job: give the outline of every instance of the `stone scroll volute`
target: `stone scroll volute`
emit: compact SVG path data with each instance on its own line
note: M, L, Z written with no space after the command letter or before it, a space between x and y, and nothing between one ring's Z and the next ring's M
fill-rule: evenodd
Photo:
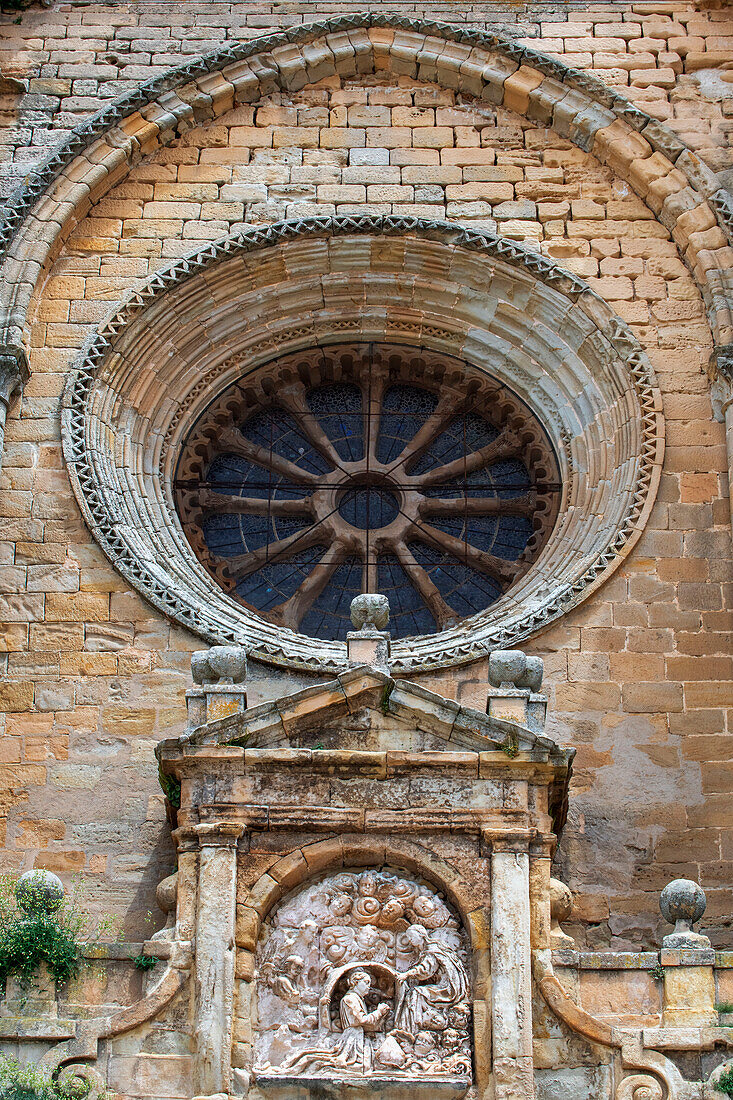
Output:
M459 1097L472 1083L471 1018L471 985L467 938L455 913L433 888L392 870L341 872L304 887L289 898L265 921L256 956L256 1007L254 1023L254 1077L264 1090L296 1081L348 1083L382 1090L418 1079Z

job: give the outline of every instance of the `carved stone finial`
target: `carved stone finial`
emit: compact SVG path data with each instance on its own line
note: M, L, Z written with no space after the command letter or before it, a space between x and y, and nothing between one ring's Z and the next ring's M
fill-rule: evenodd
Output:
M387 597L378 593L363 593L352 600L350 607L351 621L355 629L364 631L364 633L377 631L381 632L386 630L389 620L389 603Z
M201 685L215 682L237 684L245 682L247 673L247 659L245 647L236 646L214 646L209 649L193 652L191 659L191 669L194 682Z
M573 901L572 893L567 885L555 878L550 878L550 910L551 916L550 939L551 947L558 949L562 948L571 949L575 947L575 940L565 933L560 924L571 916Z
M669 883L661 892L659 903L661 913L667 922L675 925L674 931L663 938L663 947L672 949L689 948L707 948L711 946L709 938L692 930L693 924L700 920L706 910L706 899L704 891L695 881L686 879L676 879Z
M29 914L38 913L44 913L49 914L58 910L63 901L65 891L62 881L52 872L41 869L34 869L23 874L15 885L15 893L18 904L23 911Z
M491 653L489 657L489 681L493 687L507 689L517 688L537 692L541 687L544 671L544 662L540 657L527 656L522 650L498 650Z
M189 729L194 729L204 723L229 717L244 712L247 704L246 682L247 674L247 650L241 646L214 646L209 649L194 652L191 657L191 669L195 687L186 693Z

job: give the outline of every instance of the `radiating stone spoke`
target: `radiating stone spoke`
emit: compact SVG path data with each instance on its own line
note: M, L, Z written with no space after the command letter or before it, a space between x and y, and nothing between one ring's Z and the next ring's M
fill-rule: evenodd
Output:
M380 429L383 399L385 387L385 377L382 370L375 369L371 371L368 377L362 380L362 397L364 416L364 437L365 443L364 450L367 468L373 467L377 461L377 448Z
M489 444L456 460L419 475L418 481L421 486L429 486L462 478L477 470L485 467L498 460L521 455L522 445L520 438L512 431L505 431Z
M219 441L221 453L231 452L248 460L287 479L289 483L314 486L318 483L317 475L305 470L274 452L251 442L236 428L230 428L222 432Z
M407 576L415 587L434 618L440 629L455 622L458 617L443 598L427 572L415 559L405 544L400 542L394 546L395 553Z
M425 498L420 505L420 513L425 516L496 515L519 515L530 517L535 513L537 506L537 493L532 491L521 496L506 498L496 496L490 497L475 497L461 496L453 498Z
M297 630L304 616L324 590L346 555L347 549L341 542L335 542L327 551L321 560L313 565L310 572L304 579L292 596L282 603L271 609L267 614L271 620L281 625Z
M292 383L278 390L277 397L278 401L290 414L296 422L304 437L311 443L315 450L325 458L333 468L341 468L341 460L333 444L310 409L307 403L305 387L301 384Z
M252 498L220 493L204 487L198 494L199 503L204 510L212 513L239 514L313 517L313 507L311 499L307 497L294 499L274 498Z
M409 465L419 459L450 422L463 412L467 406L468 401L457 401L454 395L443 395L440 400L434 412L405 446L391 467L393 471L399 468L405 469Z
M520 567L518 563L511 562L476 548L467 542L427 524L423 524L416 528L416 536L434 547L447 553L460 562L464 562L479 572L487 574L504 584L509 584L515 577Z
M329 529L322 525L317 524L300 532L295 532L286 538L271 542L250 552L224 559L229 573L235 579L246 577L269 562L281 561L291 558L294 554L302 552L324 541L329 544L332 536Z
M408 366L390 346L364 344L361 349L346 347L338 361L327 348L316 350L312 362L293 357L286 369L271 372L256 398L249 388L238 387L209 423L198 445L207 462L182 470L179 488L208 548L208 566L230 592L257 607L271 623L296 632L318 620L318 635L335 619L331 596L344 585L378 592L391 562L400 579L388 582L408 588L408 604L428 609L438 629L445 630L510 589L534 559L542 535L555 516L556 466L534 427L525 428L518 402L498 383L482 376L473 380L457 370L427 369L422 351ZM519 561L498 557L482 528L504 528ZM216 553L223 519L230 558Z

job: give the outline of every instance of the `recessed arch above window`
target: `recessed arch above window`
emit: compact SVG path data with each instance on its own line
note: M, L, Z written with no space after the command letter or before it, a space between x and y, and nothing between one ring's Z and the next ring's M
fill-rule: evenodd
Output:
M647 357L621 320L579 279L516 243L444 223L394 217L342 216L240 231L159 273L115 312L80 358L63 397L64 449L74 488L88 524L116 567L155 606L208 641L244 643L256 657L286 666L328 671L345 660L343 608L293 610L294 589L278 577L267 546L308 530L302 569L341 543L340 603L366 585L395 595L393 662L399 672L445 667L521 641L560 617L607 578L641 534L657 489L663 451L661 402ZM461 408L405 468L402 482L390 482L388 469L434 419L445 394ZM526 497L501 524L468 478L491 469L493 496ZM400 519L408 477L437 538L419 538ZM329 481L330 540L320 543L316 500L304 505L303 482ZM364 424L369 362L383 382L378 405L379 430L369 438ZM521 437L498 462L465 470L468 457L506 443L506 431ZM202 494L277 501L279 516L257 516L266 505L227 508ZM364 550L367 529L384 542L373 563ZM265 599L246 578L256 577L280 589ZM482 575L483 594L477 607L475 573ZM304 401L308 427L293 414ZM372 468L365 468L365 446L375 456Z

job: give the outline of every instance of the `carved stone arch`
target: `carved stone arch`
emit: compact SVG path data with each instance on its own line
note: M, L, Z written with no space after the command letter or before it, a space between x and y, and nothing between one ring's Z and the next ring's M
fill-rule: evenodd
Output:
M389 866L408 874L415 874L424 879L445 895L458 914L467 933L472 951L482 951L486 943L485 910L472 904L468 885L454 867L422 845L414 841L403 841L395 837L380 840L360 835L346 835L336 840L329 839L308 844L282 857L255 881L244 903L245 912L241 924L247 928L246 937L238 936L239 946L249 949L258 941L262 921L286 895L318 877L346 869L363 869L370 866Z
M669 231L702 290L717 345L733 341L731 317L731 199L716 177L680 140L650 116L588 74L568 68L561 62L496 35L391 15L359 14L339 17L222 48L138 87L82 124L32 174L10 200L0 230L5 291L0 330L5 347L20 348L24 341L27 311L38 280L73 225L139 159L193 126L277 89L293 91L333 74L355 75L380 70L441 84L513 110L560 133L613 169L646 202Z
M253 994L234 1010L252 1036L252 1054L243 1067L265 1089L296 1080L305 1088L313 1077L352 1081L366 1078L386 1096L401 1095L393 1078L405 1084L416 1077L437 1096L466 1093L474 1074L482 1087L488 1038L485 1026L491 995L488 949L471 927L468 899L456 871L418 844L358 836L307 845L279 861L252 887L260 918L256 937L249 937L239 969L253 976ZM414 963L428 967L408 984ZM394 1061L383 1061L380 1053L388 1043ZM488 922L488 879L483 911ZM370 1017L350 1015L354 1008ZM363 1023L361 1039L353 1029ZM473 889L478 898L480 875ZM252 1015L253 997L258 1010Z

